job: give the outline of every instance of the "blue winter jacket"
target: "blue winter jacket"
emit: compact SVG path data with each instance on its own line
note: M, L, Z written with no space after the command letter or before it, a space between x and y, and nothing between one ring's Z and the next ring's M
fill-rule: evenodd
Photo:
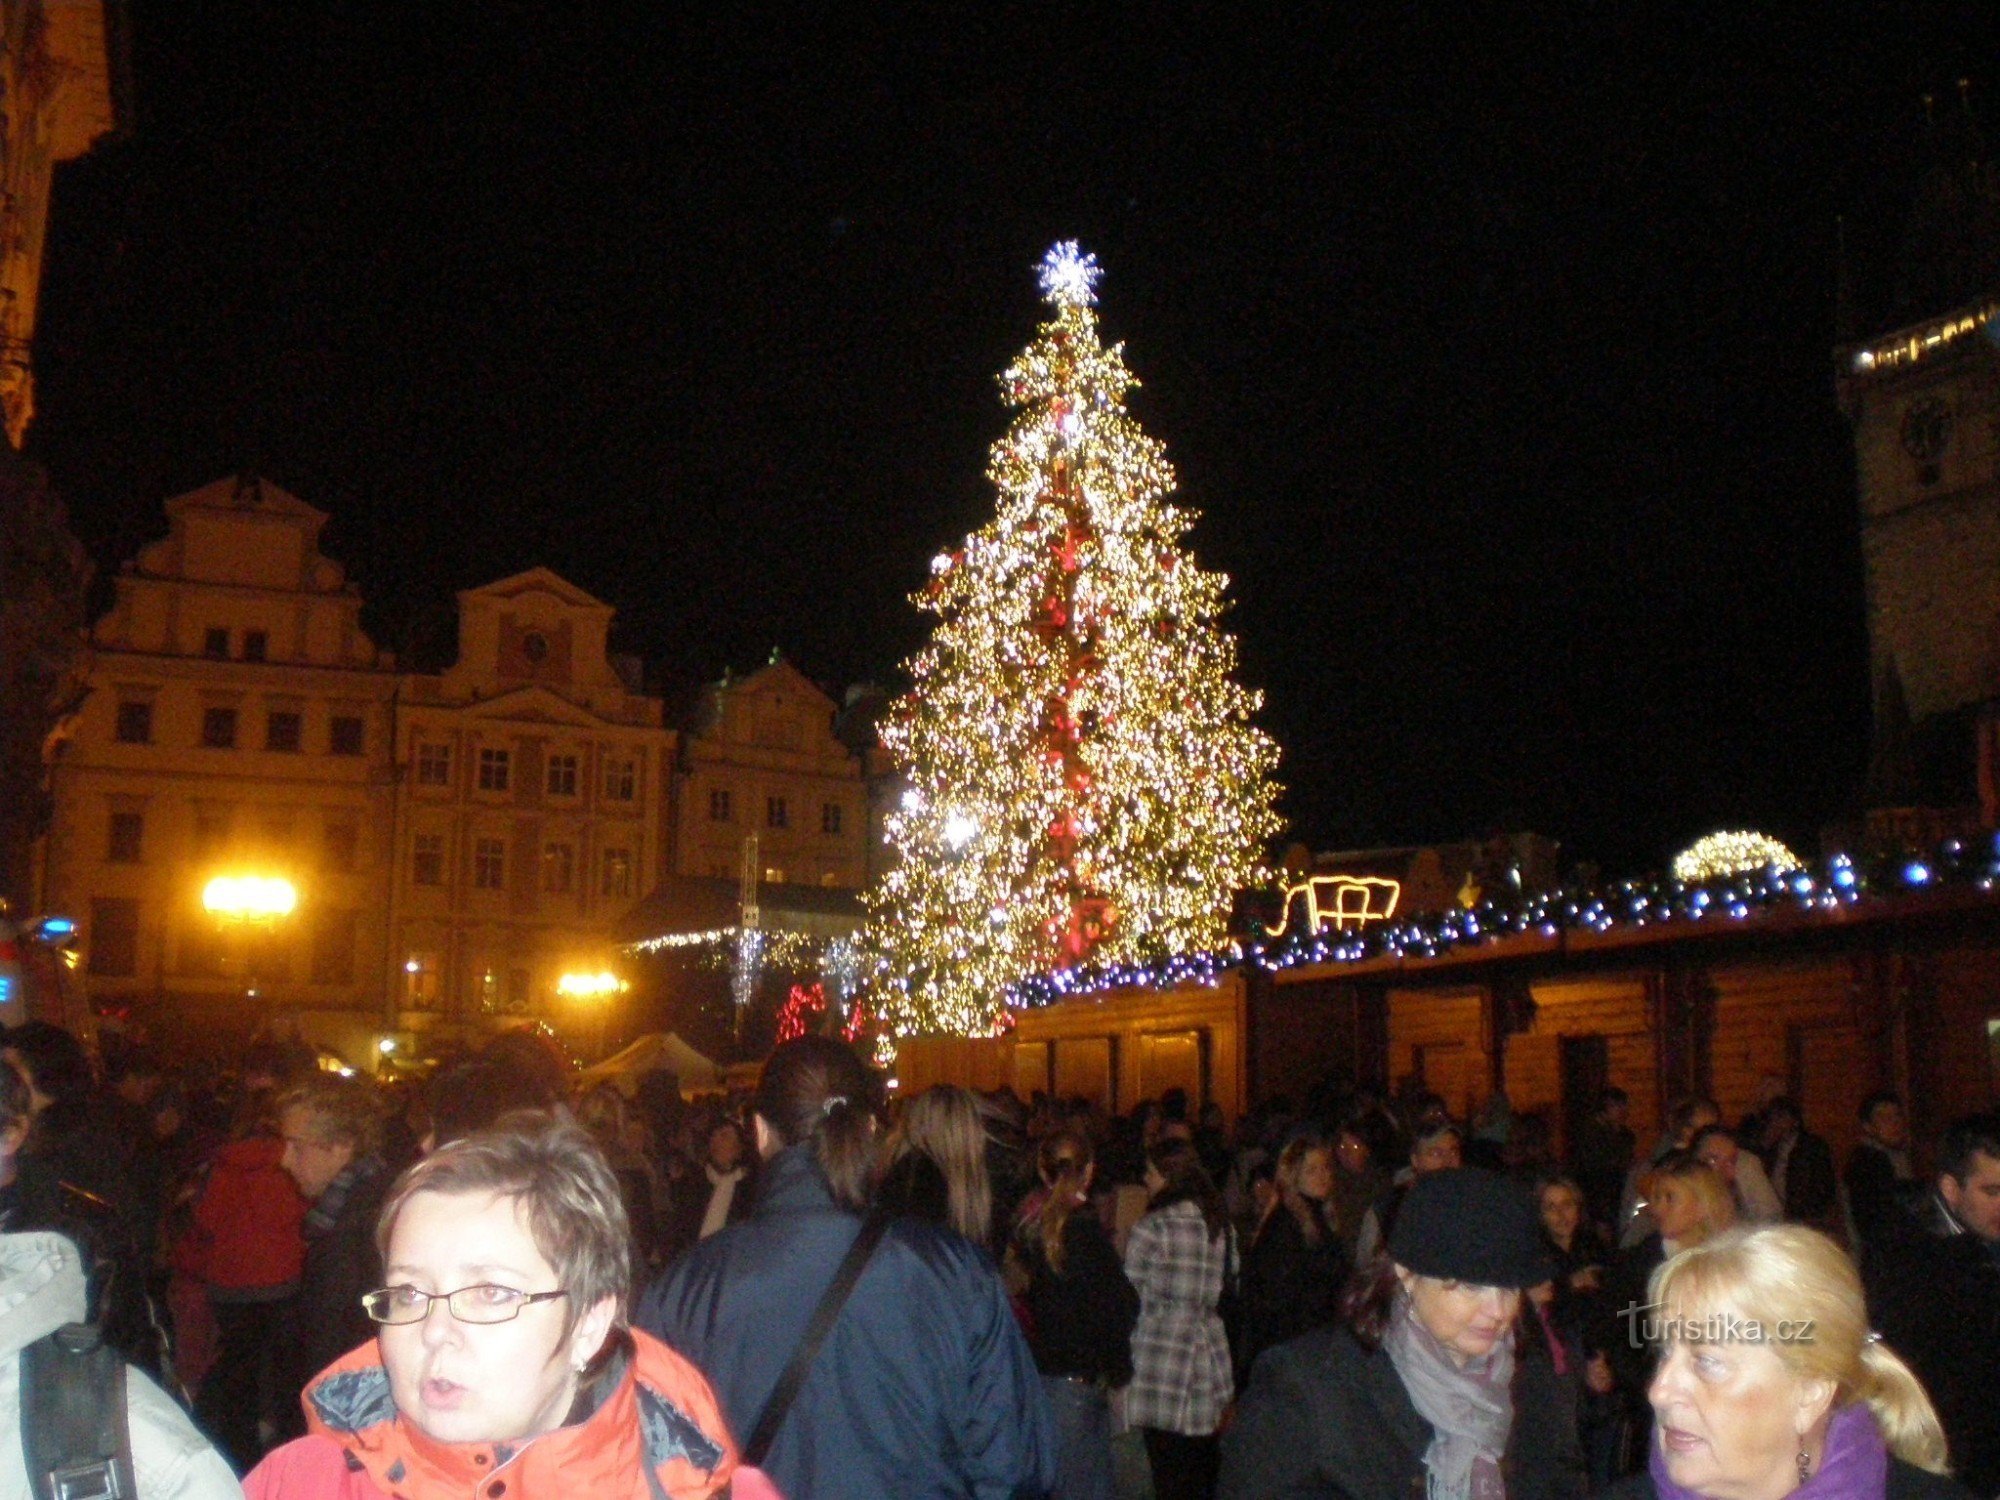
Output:
M1039 1497L1053 1489L1057 1475L1054 1430L1033 1361L988 1253L955 1234L901 1219L884 1236L822 1347L762 1466L785 1494L821 1500L878 1500L882 1497ZM699 1243L658 1281L641 1302L637 1321L705 1372L739 1441L747 1440L861 1224L858 1216L839 1207L807 1146L784 1148L766 1163L752 1215Z

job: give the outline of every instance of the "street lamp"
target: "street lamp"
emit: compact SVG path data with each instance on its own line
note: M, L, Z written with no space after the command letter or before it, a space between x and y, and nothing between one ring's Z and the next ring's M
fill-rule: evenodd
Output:
M610 970L566 972L557 979L556 991L559 996L583 1002L599 1002L597 1049L600 1059L607 1053L611 999L628 988L626 982Z
M202 893L202 905L224 929L237 929L244 933L246 997L254 999L258 993L250 958L254 947L249 935L255 929L269 930L280 918L288 916L298 907L298 892L293 883L280 877L253 875L222 875L209 880Z

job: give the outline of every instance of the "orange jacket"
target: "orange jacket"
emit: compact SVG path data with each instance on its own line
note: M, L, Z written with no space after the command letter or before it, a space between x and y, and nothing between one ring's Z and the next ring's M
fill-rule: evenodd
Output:
M275 1450L244 1480L248 1500L368 1500L391 1495L417 1500L532 1500L563 1495L654 1500L642 1463L648 1464L669 1500L706 1500L726 1490L737 1466L737 1452L706 1379L692 1365L651 1336L636 1331L612 1386L587 1419L519 1444L443 1444L425 1435L397 1413L375 1342L353 1350L317 1377L302 1395L309 1435Z

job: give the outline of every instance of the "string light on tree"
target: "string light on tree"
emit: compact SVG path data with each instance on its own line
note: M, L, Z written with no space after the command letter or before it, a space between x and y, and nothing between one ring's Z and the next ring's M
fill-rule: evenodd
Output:
M1688 884L1696 884L1737 874L1773 869L1783 871L1801 868L1801 860L1781 842L1764 834L1748 831L1724 831L1705 836L1674 858L1671 871L1676 879Z
M1001 1023L1006 986L1080 963L1133 963L1220 944L1234 892L1263 880L1260 852L1281 826L1274 811L1276 747L1252 722L1261 698L1234 681L1235 642L1218 627L1227 580L1198 566L1182 544L1194 516L1166 502L1176 482L1163 450L1124 410L1133 381L1119 346L1103 346L1094 310L1100 267L1072 241L1044 257L1039 283L1055 314L1000 379L1006 401L1021 410L990 456L997 514L959 548L939 553L917 604L940 618L927 645L908 665L913 689L893 706L881 733L911 783L886 830L900 860L870 894L869 942L881 1015L895 1032L988 1033Z

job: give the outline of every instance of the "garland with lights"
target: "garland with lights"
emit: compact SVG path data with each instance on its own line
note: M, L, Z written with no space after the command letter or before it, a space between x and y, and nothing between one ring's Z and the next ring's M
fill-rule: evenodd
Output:
M1056 313L1000 379L1007 403L1023 409L990 456L998 513L958 550L939 556L917 605L940 617L928 645L907 665L913 686L884 719L881 739L908 777L908 790L886 827L898 861L869 894L870 985L893 1032L989 1033L1003 1020L1005 989L1059 964L1136 962L1220 943L1235 890L1262 882L1260 851L1282 826L1274 810L1277 746L1251 722L1262 699L1234 681L1235 641L1218 628L1227 579L1199 568L1181 542L1194 517L1164 500L1176 482L1163 450L1124 411L1133 381L1118 346L1103 346L1093 308L1096 261L1065 241L1043 260L1040 285Z
M1834 855L1817 870L1776 865L1697 883L1671 879L1631 880L1604 889L1570 888L1538 894L1504 906L1495 902L1359 932L1294 933L1269 942L1240 943L1151 963L1078 966L1037 975L1009 987L1006 1001L1012 1009L1038 1008L1064 999L1127 989L1157 989L1213 984L1244 966L1274 972L1301 966L1354 964L1394 959L1431 959L1530 934L1554 941L1566 933L1600 934L1674 924L1743 923L1772 912L1823 913L1915 892L1956 887L1991 894L2000 883L2000 834L1972 846L1949 839L1930 856L1885 858L1862 866L1845 854Z

